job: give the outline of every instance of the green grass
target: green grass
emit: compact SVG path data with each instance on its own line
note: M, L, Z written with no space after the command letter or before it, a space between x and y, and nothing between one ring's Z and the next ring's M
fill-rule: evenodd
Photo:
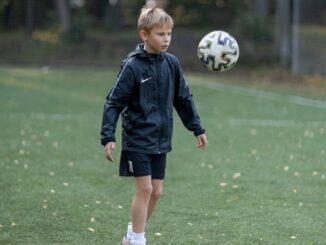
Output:
M325 162L326 150L325 132L326 122L325 108L297 104L289 99L289 90L280 91L265 87L265 91L278 94L278 99L271 99L234 91L234 83L224 81L225 88L211 89L201 81L208 81L213 85L215 80L191 75L190 81L198 109L209 138L209 147L204 150L195 149L195 138L183 128L179 119L175 116L174 149L168 156L168 166L164 194L153 217L147 227L148 244L231 244L325 244L326 211L326 166ZM0 244L119 244L129 218L130 201L133 193L133 180L118 178L118 164L105 161L99 141L99 134L104 98L116 75L116 71L81 69L50 69L49 73L43 73L39 68L24 68L6 67L0 70ZM118 148L115 152L115 158L119 159L120 141L118 137ZM309 92L300 91L300 96L309 98Z

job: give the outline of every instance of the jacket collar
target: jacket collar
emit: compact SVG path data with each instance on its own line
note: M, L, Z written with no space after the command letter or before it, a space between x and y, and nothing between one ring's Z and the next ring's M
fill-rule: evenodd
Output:
M149 53L144 50L144 43L140 43L142 44L138 44L136 48L130 53L128 54L128 58L131 57L136 56L141 58L148 59L150 61L162 61L165 57L165 53L163 52L161 52L157 54L153 54Z

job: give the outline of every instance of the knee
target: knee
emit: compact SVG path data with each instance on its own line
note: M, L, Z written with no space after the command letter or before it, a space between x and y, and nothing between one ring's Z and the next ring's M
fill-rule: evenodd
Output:
M141 187L137 190L140 191L143 195L150 196L152 194L153 188L151 184L147 184L145 185L139 186Z
M157 201L161 196L162 194L162 190L153 190L151 194L151 198Z

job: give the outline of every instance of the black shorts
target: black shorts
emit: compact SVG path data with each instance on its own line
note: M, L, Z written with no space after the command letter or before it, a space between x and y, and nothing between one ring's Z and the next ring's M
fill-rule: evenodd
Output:
M153 179L165 179L166 159L166 153L162 154L148 154L126 151L121 151L119 176L132 176L136 177L149 176Z

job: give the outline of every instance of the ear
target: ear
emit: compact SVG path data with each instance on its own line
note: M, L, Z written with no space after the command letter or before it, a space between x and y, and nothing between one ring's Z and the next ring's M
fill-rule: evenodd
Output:
M139 33L140 36L144 43L145 42L146 42L148 37L148 33L144 30L140 30Z

